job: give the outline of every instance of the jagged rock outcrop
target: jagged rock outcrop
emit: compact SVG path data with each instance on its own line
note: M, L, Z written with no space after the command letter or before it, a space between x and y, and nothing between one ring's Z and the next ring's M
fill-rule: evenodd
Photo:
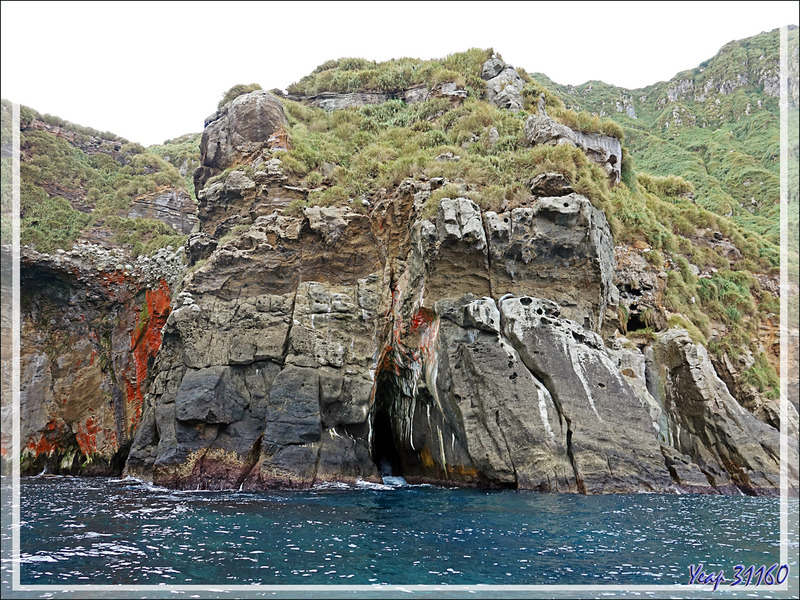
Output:
M605 215L582 196L571 192L567 196L538 198L530 208L519 208L500 214L488 211L484 214L485 231L489 242L490 278L492 291L498 298L505 294L528 295L554 299L560 306L564 316L580 323L589 330L600 331L607 306L615 303L616 291L612 282L614 270L613 243Z
M122 253L84 244L71 251L46 255L23 247L21 255L22 298L21 309L21 390L20 394L22 469L25 473L51 472L94 474L119 474L135 431L141 418L143 395L149 384L152 364L161 344L161 331L170 309L170 290L168 282L175 283L174 269L181 269L180 251L137 260L132 264L125 264Z
M524 82L515 69L498 58L491 58L484 63L481 76L486 82L486 99L497 107L515 111L519 111L525 108L521 93Z
M287 122L281 102L269 92L258 90L239 96L226 104L205 120L205 126L200 144L201 164L196 170L194 176L195 189L199 190L205 187L207 180L235 163L260 151L268 146L269 140L275 133L286 126Z
M579 490L584 492L621 491L633 489L659 491L667 490L671 482L654 434L658 433L658 425L651 417L648 405L643 403L606 353L601 338L566 319L560 319L558 306L552 302L522 297L505 300L501 305L501 316L507 337L518 350L525 366L540 378L551 393L566 424L568 448ZM619 427L620 422L626 423L624 428Z
M149 404L126 469L130 472L180 486L306 486L312 484L317 469L328 470L333 478L354 482L357 477L376 479L378 471L368 458L365 420L371 382L370 372L379 300L374 291L381 262L368 217L342 209L308 209L303 217L265 216L232 243L220 245L198 270L189 275L167 324ZM190 408L201 400L202 408Z
M648 355L648 389L661 405L667 417L666 440L670 446L691 459L715 488L723 490L732 486L755 495L774 494L780 483L780 452L778 431L757 419L734 399L714 370L705 348L693 342L685 330L671 329L660 335ZM791 436L786 463L791 488L797 493L797 439Z
M573 130L546 116L532 114L525 122L525 133L529 142L534 145L544 144L549 145L569 144L582 149L591 160L604 168L612 184L618 183L621 178L621 171L622 153L620 141L615 137L594 133L585 133Z

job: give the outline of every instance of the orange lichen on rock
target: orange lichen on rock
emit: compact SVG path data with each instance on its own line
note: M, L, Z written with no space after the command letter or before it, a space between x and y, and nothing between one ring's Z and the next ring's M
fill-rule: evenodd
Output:
M85 422L82 428L78 426L78 430L75 434L76 440L82 453L87 456L98 452L98 444L97 435L100 430L100 428L93 417L88 417Z
M135 428L141 418L144 399L144 391L142 387L147 376L148 364L153 361L161 345L161 332L169 315L171 298L169 288L166 282L162 278L159 288L146 291L145 304L140 313L140 318L145 315L146 321L143 327L135 327L131 332L131 355L133 363L133 378L124 377L126 388L128 405L132 416L128 427Z
M432 310L422 307L420 307L413 315L411 323L411 331L416 333L422 328L431 324L435 318L435 314Z
M283 126L279 126L268 139L268 145L270 149L275 149L279 148L289 150L290 149L290 142L288 134Z
M57 423L53 420L49 420L38 439L33 436L29 438L27 443L23 449L23 453L31 454L35 456L48 455L59 450L58 440L63 438L61 430L63 430L63 423ZM7 454L8 450L4 448Z
M58 449L57 443L56 445L47 440L46 436L42 434L39 440L30 439L25 447L25 451L36 456L45 455L50 454Z

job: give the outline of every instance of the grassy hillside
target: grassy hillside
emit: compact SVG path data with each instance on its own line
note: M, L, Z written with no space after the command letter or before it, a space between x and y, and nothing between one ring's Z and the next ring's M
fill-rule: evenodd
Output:
M777 245L779 236L779 43L779 29L742 40L727 43L717 54L694 69L679 73L669 81L634 90L625 89L594 81L575 87L558 85L542 74L535 74L534 79L557 95L568 107L610 117L623 126L629 151L635 158L638 168L659 175L679 174L695 185L697 204L718 214L730 217L745 229L761 234ZM790 117L797 132L797 57L798 29L789 30L789 46L795 57L790 63L794 102ZM798 214L796 202L789 220L797 232ZM797 157L796 139L791 149Z
M181 246L185 238L163 222L151 219L134 219L123 216L135 198L154 191L166 188L190 189L191 171L197 163L199 155L197 147L199 135L190 136L147 149L112 134L73 124L51 115L42 115L26 107L21 107L20 161L21 189L21 244L34 244L38 251L51 252L57 249L70 249L75 241L91 230L101 229L110 234L109 243L127 247L133 256L151 252L167 245ZM8 105L4 100L3 111L8 111Z
M329 112L283 97L289 123L290 151L279 156L291 183L309 189L307 199L290 204L286 212L297 214L306 205L348 205L367 214L381 190L391 190L410 178L444 178L447 182L429 197L423 215L433 216L440 197L467 196L487 210L506 210L532 201L528 182L540 172L562 172L572 187L607 213L616 244L636 245L666 282L665 294L640 317L646 326L635 334L646 337L667 324L685 327L714 353L735 357L748 347L756 353L759 327L778 312L777 297L761 288L758 277L778 273L778 106L774 91L777 31L727 45L720 54L696 69L641 90L625 90L594 81L575 88L558 85L542 75L529 76L523 69L525 110L513 113L485 103L481 67L494 50L473 49L433 61L402 59L380 63L356 59L328 61L288 89L295 97L323 92L392 91L415 86L454 82L466 88L468 97L460 103L441 97L409 105L399 100ZM118 216L135 197L167 185L191 190L191 174L198 161L199 134L187 135L147 149L112 136L58 124L60 133L29 125L49 119L26 109L23 130L23 243L34 243L42 251L68 247L89 229L101 225L112 230L115 241L141 253L183 239L160 222ZM524 123L543 93L548 114L573 129L616 136L623 142L622 184L610 186L605 173L578 149L566 145L530 147L524 135ZM762 354L745 377L755 388L774 396L778 379ZM714 234L721 236L730 252L718 249ZM100 148L88 153L84 136ZM620 315L623 330L629 316L623 308ZM231 90L232 97L255 84ZM796 139L791 151L798 156ZM797 225L796 203L792 223Z

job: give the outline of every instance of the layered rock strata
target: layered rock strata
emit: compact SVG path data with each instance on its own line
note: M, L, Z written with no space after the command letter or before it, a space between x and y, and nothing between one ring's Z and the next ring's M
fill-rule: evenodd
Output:
M346 93L324 92L311 96L289 95L288 99L304 102L308 104L329 111L340 110L352 107L381 104L390 100L401 100L408 104L423 102L432 98L447 98L454 102L459 102L468 96L465 88L453 82L444 82L432 86L418 85L403 89L391 91L375 91Z
M530 206L501 212L483 211L468 198L441 198L434 218L422 217L433 182L414 180L372 196L368 213L345 207L306 207L299 216L283 215L287 185L275 156L262 146L255 176L236 170L199 192L203 234L196 237L197 261L173 301L141 422L126 467L127 474L175 487L236 488L307 487L323 481L379 481L383 474L403 475L408 481L582 493L667 491L777 493L777 431L737 405L698 347L686 344L687 334L670 330L645 355L636 348L615 342L606 325L617 311L620 294L615 282L615 252L605 215L553 175L534 182L538 192Z

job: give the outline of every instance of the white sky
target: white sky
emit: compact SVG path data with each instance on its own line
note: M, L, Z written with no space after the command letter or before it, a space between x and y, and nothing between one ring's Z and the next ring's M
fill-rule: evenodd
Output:
M437 58L473 47L493 47L508 62L532 72L543 72L559 83L575 85L594 79L633 89L664 80L713 56L725 43L798 22L799 2L261 2L155 2L2 2L2 7L2 97L86 126L115 133L147 145L190 132L202 131L204 118L214 112L221 95L235 83L259 83L266 89L286 87L326 60L351 55L379 61L399 57Z

